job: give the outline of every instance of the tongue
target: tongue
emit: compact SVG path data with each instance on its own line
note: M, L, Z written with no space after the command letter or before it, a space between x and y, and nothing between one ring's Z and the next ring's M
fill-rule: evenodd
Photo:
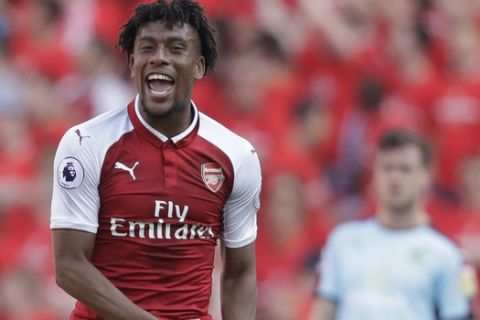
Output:
M169 90L172 86L173 84L170 82L159 80L154 80L149 82L149 88L154 91L159 92L165 92Z

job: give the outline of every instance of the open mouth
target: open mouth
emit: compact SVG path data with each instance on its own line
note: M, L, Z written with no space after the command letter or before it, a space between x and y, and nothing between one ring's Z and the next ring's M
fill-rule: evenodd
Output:
M168 95L174 86L175 80L171 76L164 74L158 73L154 73L147 76L147 86L150 92L153 96L162 97Z

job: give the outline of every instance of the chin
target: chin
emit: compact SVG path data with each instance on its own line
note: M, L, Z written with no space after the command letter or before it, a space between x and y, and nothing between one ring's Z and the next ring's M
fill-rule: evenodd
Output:
M174 108L174 103L169 101L156 101L152 99L144 98L145 99L141 99L144 111L148 114L155 117L164 117L172 113Z
M173 106L171 105L164 105L166 106L155 104L151 104L151 103L145 106L146 113L147 113L152 116L157 117L164 117L172 113Z
M389 206L392 211L401 213L409 211L413 206L414 205L412 202L408 201L392 201Z

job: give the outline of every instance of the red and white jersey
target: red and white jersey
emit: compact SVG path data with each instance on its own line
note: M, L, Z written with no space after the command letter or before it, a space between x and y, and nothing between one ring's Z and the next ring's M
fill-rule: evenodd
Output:
M257 155L250 143L198 111L193 102L194 118L190 126L182 133L169 139L148 125L138 112L138 98L126 107L113 110L72 128L67 132L60 143L55 159L51 225L51 229L72 229L96 233L96 241L91 261L106 277L130 299L140 307L163 319L210 319L208 308L211 291L213 262L216 242L219 237L227 248L236 248L245 246L255 241L257 230L256 213L260 206L261 172ZM99 319L94 313L78 301L71 319Z

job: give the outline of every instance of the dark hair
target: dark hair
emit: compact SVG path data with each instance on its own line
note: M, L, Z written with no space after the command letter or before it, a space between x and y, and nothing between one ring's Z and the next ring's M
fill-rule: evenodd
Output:
M205 73L208 74L213 71L217 57L217 47L215 37L215 30L209 23L206 17L204 8L196 2L189 0L174 0L169 3L164 0L159 0L148 4L141 4L136 7L132 16L122 27L119 37L118 44L126 55L130 57L133 52L135 40L140 29L147 23L157 21L164 21L169 25L182 24L186 23L193 27L198 33L201 44L201 53L205 60Z
M360 105L365 111L374 112L378 112L381 104L384 98L385 92L384 86L380 80L377 76L367 74L363 75L358 84L358 96Z
M48 16L44 17L50 22L58 22L62 15L63 7L59 0L43 0L38 2L46 11L46 15Z
M401 130L391 130L393 131L388 131L382 135L380 139L378 144L379 150L384 151L395 149L406 146L414 146L418 148L420 152L421 156L422 164L426 167L430 167L432 160L432 155L431 151L429 147L424 140L411 133L407 131Z

